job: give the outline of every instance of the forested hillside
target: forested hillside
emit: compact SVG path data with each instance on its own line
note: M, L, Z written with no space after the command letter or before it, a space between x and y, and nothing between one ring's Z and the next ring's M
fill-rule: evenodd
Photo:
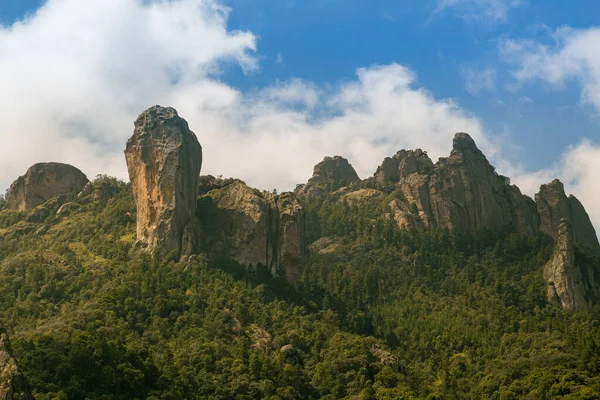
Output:
M59 199L52 199L30 211L0 211L0 317L11 336L13 350L38 399L322 399L519 399L600 399L600 306L573 313L547 301L543 270L554 249L553 239L542 233L524 237L508 229L458 236L445 229L399 229L376 202L341 202L329 195L304 201L306 243L310 248L298 286L272 276L266 269L246 268L229 259L205 253L181 260L173 255L160 258L135 246L136 207L130 185L105 176L93 181L94 191ZM577 244L575 258L599 275L600 259L590 248Z

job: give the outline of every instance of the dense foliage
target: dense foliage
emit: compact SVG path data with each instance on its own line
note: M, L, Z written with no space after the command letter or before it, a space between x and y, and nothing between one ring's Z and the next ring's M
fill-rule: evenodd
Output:
M375 203L348 205L331 198L306 203L307 237L313 244L300 288L294 288L262 271L248 271L230 262L198 256L189 261L158 260L134 247L135 207L129 185L101 176L96 183L111 188L109 198L93 201L93 194L71 199L79 206L57 216L57 203L50 201L42 206L49 212L0 212L0 318L10 331L14 350L39 399L339 399L517 399L600 399L600 307L577 313L567 313L546 302L542 270L552 251L552 240L542 235L525 239L507 230L470 237L456 236L446 231L424 232L398 230ZM578 249L578 257L599 271L600 261L588 249Z

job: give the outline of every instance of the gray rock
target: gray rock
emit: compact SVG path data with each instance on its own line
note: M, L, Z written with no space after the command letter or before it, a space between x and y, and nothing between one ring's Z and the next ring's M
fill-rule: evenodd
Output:
M68 164L54 163L38 163L29 168L25 175L20 177L12 183L8 191L7 208L9 209L21 211L32 209L44 203L48 200L61 195L80 192L89 182L86 176L78 169Z

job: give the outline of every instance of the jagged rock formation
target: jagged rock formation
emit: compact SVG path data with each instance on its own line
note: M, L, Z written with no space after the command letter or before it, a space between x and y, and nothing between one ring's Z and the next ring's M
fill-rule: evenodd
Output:
M203 247L214 254L230 258L245 266L254 267L261 265L267 267L274 276L280 276L295 284L299 283L304 253L304 214L301 206L293 193L283 193L279 195L251 188L241 181L236 179L223 180L212 177L202 177L201 181L205 184L200 188L200 193L206 193L198 199L198 214L202 227L202 231L207 233Z
M48 200L57 196L81 191L89 181L83 172L71 165L59 163L37 163L28 169L25 175L21 176L13 182L8 191L7 208L12 210L23 211L32 209L44 203Z
M572 228L575 243L582 243L589 246L600 253L600 245L594 228L585 209L578 199L572 195L567 197L562 183L556 179L550 183L541 186L540 191L536 195L537 210L541 219L540 230L558 240L559 232L559 227L563 219L570 221Z
M328 190L335 190L352 183L360 180L356 172L347 159L339 156L332 157L326 157L314 167L312 176L309 180L307 184L299 186L295 192L298 197L317 196Z
M385 159L375 174L375 180L379 186L395 182L397 195L389 204L392 216L400 227L426 229L442 227L461 232L468 232L474 234L480 231L513 226L521 234L534 234L538 229L539 221L533 200L522 194L516 186L510 184L508 178L498 175L470 136L465 133L457 133L453 141L453 149L449 157L440 159L435 165L421 149L411 151L400 150L394 157Z
M190 130L186 121L179 117L175 109L169 107L153 106L141 114L136 120L134 133L127 143L125 153L129 175L137 205L137 239L151 249L156 248L162 255L174 250L180 255L182 250L182 239L188 223L192 226L198 226L194 218L202 158L202 149L194 133Z
M0 399L5 400L33 400L34 398L31 393L31 389L18 364L13 354L9 338L5 328L0 325Z
M547 289L548 300L552 302L559 302L564 310L580 310L586 308L592 298L596 296L597 289L594 281L594 277L592 271L577 264L575 259L574 240L574 233L571 224L567 219L563 218L558 224L556 236L557 244L553 256L545 266L544 271L544 278L548 284Z

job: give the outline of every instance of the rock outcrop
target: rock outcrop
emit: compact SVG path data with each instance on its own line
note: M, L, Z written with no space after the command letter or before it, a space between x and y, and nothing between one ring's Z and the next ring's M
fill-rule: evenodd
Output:
M294 284L299 283L305 251L304 234L304 214L301 206L293 193L274 194L251 188L241 181L232 179L224 180L201 177L206 186L200 188L200 193L206 193L198 199L198 214L202 227L202 231L207 233L203 247L215 255L227 257L247 267L256 267L261 265L269 269L274 276L282 277Z
M32 209L44 203L48 200L60 195L80 192L89 182L85 174L78 169L68 164L56 163L38 163L29 168L25 175L21 176L13 182L8 191L7 208L12 210L23 211Z
M13 354L9 338L5 328L0 325L0 399L7 400L33 400L34 398L31 393L31 389L18 364Z
M544 278L548 284L547 289L547 294L549 302L559 302L563 309L571 311L585 309L596 294L597 289L595 286L594 277L592 271L582 267L576 263L574 246L574 235L572 227L568 219L562 218L557 227L556 238L557 244L553 255L549 262L544 266Z
M558 240L559 232L559 227L563 219L569 220L572 227L573 237L575 243L581 243L589 246L597 252L600 252L600 245L594 228L587 213L582 205L577 198L572 195L567 197L562 183L556 179L550 183L541 186L540 191L536 195L537 210L541 219L540 230Z
M360 180L356 172L347 159L339 156L333 157L326 157L314 167L312 176L309 180L307 184L299 186L295 192L298 197L318 196L327 191L333 191L349 184Z
M441 159L434 165L425 152L419 149L412 151L400 150L394 157L385 159L375 174L375 180L379 186L395 182L397 195L389 204L392 216L400 227L426 229L444 227L454 231L473 233L512 226L519 232L526 235L533 234L538 230L539 220L533 200L522 194L516 186L510 184L508 178L498 175L470 136L465 133L459 133L454 136L452 152L449 157Z
M178 115L175 109L168 107L153 106L141 114L136 120L134 133L127 143L125 153L129 175L137 205L137 239L150 249L157 249L161 255L173 251L182 254L182 240L187 224L198 225L194 219L202 158L202 149L195 135L189 128L187 122Z

